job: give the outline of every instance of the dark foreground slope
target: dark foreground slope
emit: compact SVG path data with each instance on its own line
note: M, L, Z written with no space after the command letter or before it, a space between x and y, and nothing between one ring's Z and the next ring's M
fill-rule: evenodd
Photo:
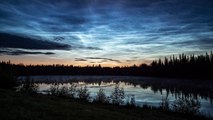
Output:
M148 120L186 120L191 118L188 116L172 112L166 112L158 109L142 108L135 108L133 109L108 105L103 105L92 103L85 103L74 100L67 99L44 95L37 95L31 96L19 93L12 91L0 89L0 119L3 120L141 120L139 119ZM196 117L190 119L204 119Z

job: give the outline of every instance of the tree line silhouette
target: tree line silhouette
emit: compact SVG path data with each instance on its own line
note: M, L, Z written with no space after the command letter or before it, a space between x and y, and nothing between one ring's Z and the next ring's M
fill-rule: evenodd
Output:
M147 65L148 64L141 64L140 66L132 65L134 66L116 67L101 67L101 65L95 66L88 66L84 67L78 66L58 64L56 66L55 64L51 65L29 65L17 64L13 64L9 61L7 62L3 62L5 61L0 62L0 76L1 82L5 81L5 84L14 84L13 80L14 76L29 75L113 75L140 76L162 77L183 78L193 78L212 79L213 77L213 54L212 51L209 55L208 53L201 55L190 55L180 54L178 57L173 55L173 56L169 58L165 57L164 59L154 60L151 64ZM8 81L6 81L4 80L8 79ZM7 82L11 82L12 83L6 83Z
M207 78L212 79L213 77L213 53L211 52L210 54L206 53L205 55L190 55L180 54L179 57L175 57L174 55L168 59L166 56L164 60L160 59L156 61L156 60L152 62L150 66L143 65L141 66L144 71L146 72L145 75L160 77L175 77L180 78L178 77L187 78Z

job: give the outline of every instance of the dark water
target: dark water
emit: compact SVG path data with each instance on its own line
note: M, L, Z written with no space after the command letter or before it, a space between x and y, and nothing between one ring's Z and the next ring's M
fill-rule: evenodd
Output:
M61 83L60 86L70 86L70 83L78 83L78 87L87 86L90 92L91 97L94 97L99 89L102 88L104 89L107 96L109 97L115 86L118 82L122 88L123 86L125 93L126 97L133 95L135 95L136 104L140 106L145 104L155 106L159 106L160 102L161 102L162 98L168 96L169 101L171 105L178 97L192 97L199 100L201 102L201 106L200 111L205 114L213 116L213 107L212 103L213 97L213 82L209 81L199 80L188 80L168 79L152 78L140 77L118 76L31 76L30 78L34 80L38 84L39 88L39 92L44 93L44 94L49 91L52 82L57 82ZM21 77L19 79L23 81L24 77Z

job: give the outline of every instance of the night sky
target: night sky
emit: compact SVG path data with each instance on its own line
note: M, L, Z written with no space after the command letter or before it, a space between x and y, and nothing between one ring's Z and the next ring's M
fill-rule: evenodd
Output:
M100 64L103 66L118 66L148 63L152 60L167 56L180 53L193 54L201 54L213 50L213 0L0 0L0 59L5 61L10 60L14 63L35 64L61 64L86 65Z

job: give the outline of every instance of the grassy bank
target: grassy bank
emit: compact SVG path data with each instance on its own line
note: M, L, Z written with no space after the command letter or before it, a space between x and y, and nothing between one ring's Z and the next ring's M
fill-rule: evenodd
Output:
M60 98L52 96L42 95L38 95L30 96L25 94L17 93L13 91L0 89L0 119L3 120L101 120L141 120L139 119L148 120L174 120L205 119L201 117L195 117L178 113L163 111L159 109L141 108L130 108L120 107L109 105L98 104L92 103L86 103L75 100Z

